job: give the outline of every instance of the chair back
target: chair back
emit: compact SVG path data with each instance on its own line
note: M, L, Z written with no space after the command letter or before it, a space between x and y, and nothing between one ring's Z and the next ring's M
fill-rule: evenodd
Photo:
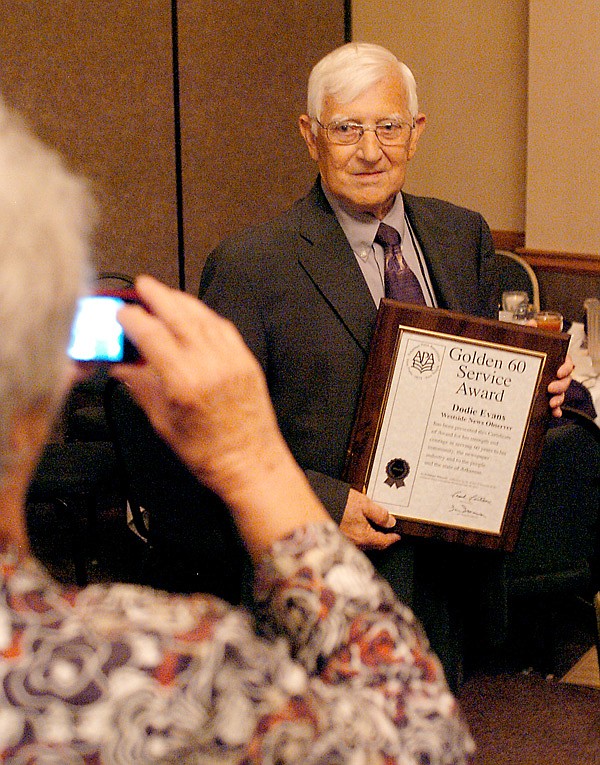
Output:
M527 292L529 296L529 300L535 311L540 311L540 293L538 280L536 275L532 268L526 260L520 256L512 252L504 250L497 250L496 253L498 264L500 286L499 303L501 302L502 292L512 290L522 290Z
M101 272L97 274L95 281L97 287L109 289L130 289L134 288L134 282L133 278L126 274L119 272Z
M165 442L157 435L143 411L135 402L123 384L111 378L105 390L105 409L125 490L136 528L147 537L152 552L149 556L153 561L149 584L162 589L181 592L210 592L233 602L239 601L243 547L228 511L213 493L201 485Z

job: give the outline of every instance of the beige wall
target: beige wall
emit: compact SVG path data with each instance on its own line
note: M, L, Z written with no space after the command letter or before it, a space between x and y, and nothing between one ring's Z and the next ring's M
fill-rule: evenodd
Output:
M352 0L352 38L358 40L379 43L389 48L411 68L417 80L420 105L428 117L428 124L408 176L407 189L419 194L437 196L482 212L493 229L523 232L525 220L525 170L527 75L527 0L403 0Z
M417 193L439 196L481 211L493 229L525 232L526 248L600 256L600 130L598 90L600 82L600 3L596 0L482 0L476 3L465 0L352 0L352 39L378 42L390 48L412 68L417 79L422 107L430 119L406 186Z
M526 241L526 248L600 255L600 2L596 0L563 0L559 3L548 0L530 0L529 93Z
M437 196L482 212L494 232L524 233L526 248L550 251L550 258L540 256L537 268L544 305L560 309L569 319L582 320L584 298L600 294L600 129L598 90L600 79L600 2L594 0L435 0L352 0L352 39L379 43L391 49L412 68L417 80L421 107L429 122L409 171L406 189L418 194ZM589 255L581 261L551 254L559 252ZM536 266L536 255L530 252L531 262Z

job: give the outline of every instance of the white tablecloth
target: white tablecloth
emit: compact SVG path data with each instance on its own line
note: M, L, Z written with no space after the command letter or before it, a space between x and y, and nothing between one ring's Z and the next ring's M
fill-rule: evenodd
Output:
M568 332L572 335L569 347L569 353L575 365L575 369L572 377L585 385L591 393L598 416L595 421L600 425L600 378L599 373L595 371L592 365L591 359L585 347L585 336L583 323L573 323Z

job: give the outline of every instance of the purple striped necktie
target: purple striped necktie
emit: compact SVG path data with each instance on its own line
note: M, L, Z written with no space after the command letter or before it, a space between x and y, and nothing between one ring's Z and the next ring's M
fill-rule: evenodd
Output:
M385 275L384 280L386 297L397 301L417 304L426 305L423 292L417 278L405 261L402 254L400 235L396 229L381 222L374 241L383 246L385 262Z

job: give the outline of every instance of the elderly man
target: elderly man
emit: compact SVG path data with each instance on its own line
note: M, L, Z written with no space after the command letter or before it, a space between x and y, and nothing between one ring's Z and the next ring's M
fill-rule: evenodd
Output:
M393 531L394 520L387 511L344 483L341 478L378 305L383 295L487 317L496 316L497 284L494 247L490 232L481 215L445 202L401 193L407 169L425 125L425 116L419 112L414 78L408 68L387 50L375 45L350 43L330 53L313 68L308 85L308 112L299 118L299 128L320 175L309 194L278 218L226 240L210 254L201 277L200 294L206 302L235 323L264 368L281 429L309 480L344 533L362 548L372 551L371 556L402 598L414 603L434 641L436 629L443 621L437 608L430 621L426 614L432 597L426 578L436 590L440 577L429 563L415 562L424 574L414 583L413 545ZM569 361L558 372L559 379L550 384L550 405L559 411L572 367ZM390 233L401 241L401 260L387 257ZM398 274L391 273L394 262L404 281L397 293Z
M146 277L136 281L142 305L125 307L118 317L145 363L119 367L115 374L128 384L158 430L196 477L225 502L258 570L256 619L211 595L178 596L131 585L96 585L82 590L61 587L32 557L28 542L25 507L27 487L73 371L66 352L75 308L89 272L89 198L84 184L67 171L57 156L34 139L0 102L0 319L0 591L0 760L4 762L137 764L180 763L421 763L463 765L472 761L473 743L423 632L358 550L344 538L318 501L278 430L262 371L233 326L193 298Z

